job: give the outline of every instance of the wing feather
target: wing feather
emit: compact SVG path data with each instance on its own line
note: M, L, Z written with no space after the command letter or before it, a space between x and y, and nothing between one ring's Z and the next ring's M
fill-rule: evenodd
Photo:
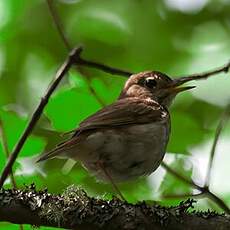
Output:
M135 124L141 124L150 123L158 121L164 121L168 115L167 110L161 106L161 105L154 101L146 100L135 98L127 98L125 99L121 99L110 105L105 107L94 114L85 119L80 125L78 129L76 129L75 135L82 131L87 130L101 128L105 128L121 126Z
M67 150L75 146L84 139L81 134L89 130L116 127L135 124L145 124L154 122L159 121L166 121L169 115L166 109L156 102L154 101L135 98L124 98L126 99L121 99L110 105L103 108L94 114L90 116L80 123L79 127L75 131L74 135L66 141L60 144L54 149L49 152L44 154L40 157L38 161L42 161L56 156L61 154Z

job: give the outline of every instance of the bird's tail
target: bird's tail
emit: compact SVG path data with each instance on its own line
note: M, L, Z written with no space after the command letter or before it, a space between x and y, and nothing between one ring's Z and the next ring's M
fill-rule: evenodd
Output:
M48 152L46 152L39 156L38 161L37 159L36 163L49 159L51 159L57 157L64 157L68 151L69 150L73 148L73 145L74 147L76 143L72 140L74 139L69 139L71 140L68 140L57 145L57 147Z
M36 163L47 160L47 159L51 159L59 155L63 152L64 149L61 149L57 147L57 148L54 149L48 152L46 152L39 156L38 161L37 159Z

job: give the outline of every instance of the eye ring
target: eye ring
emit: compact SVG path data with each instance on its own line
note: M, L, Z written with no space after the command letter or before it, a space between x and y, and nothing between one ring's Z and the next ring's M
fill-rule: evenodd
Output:
M157 85L157 81L155 79L151 78L147 78L144 83L146 87L150 88L151 89L155 88Z

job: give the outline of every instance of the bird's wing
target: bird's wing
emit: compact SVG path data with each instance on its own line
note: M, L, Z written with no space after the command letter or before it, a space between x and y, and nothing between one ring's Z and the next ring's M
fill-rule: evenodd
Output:
M62 153L66 150L75 147L79 143L83 133L92 130L96 129L100 129L130 125L135 124L143 124L150 123L158 121L166 121L169 115L166 109L165 109L160 105L157 102L132 98L128 98L119 100L112 104L103 108L94 114L85 119L74 132L75 132L73 136L68 140L60 144L53 150L49 152L44 154L40 157L38 161L46 160Z
M119 100L112 104L103 108L94 114L85 119L76 130L75 135L85 130L90 130L94 129L103 128L115 127L134 124L140 124L151 123L157 121L166 121L168 114L167 110L160 105L154 101L139 99L129 98Z

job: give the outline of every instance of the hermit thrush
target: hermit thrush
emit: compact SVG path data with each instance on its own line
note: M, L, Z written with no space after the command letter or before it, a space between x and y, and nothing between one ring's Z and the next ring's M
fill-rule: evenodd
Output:
M170 130L170 116L168 109L175 96L180 92L194 87L179 87L183 82L173 80L164 74L156 71L147 71L132 75L127 81L116 102L101 109L81 122L78 128L74 131L74 135L66 141L60 144L54 149L49 152L42 155L38 161L42 161L54 157L65 157L80 161L91 172L99 179L107 181L121 182L137 178L141 176L148 175L155 171L160 164L164 156L169 138Z

